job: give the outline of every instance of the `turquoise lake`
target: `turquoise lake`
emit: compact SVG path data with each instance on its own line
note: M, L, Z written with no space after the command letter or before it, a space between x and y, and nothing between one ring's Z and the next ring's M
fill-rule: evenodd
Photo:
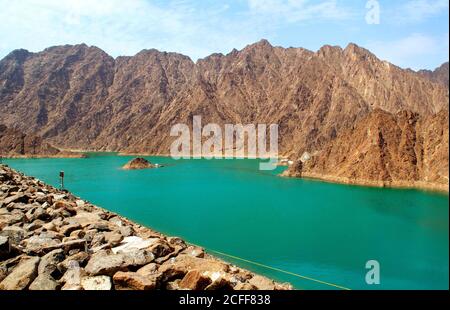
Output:
M119 168L132 158L112 154L91 154L85 159L11 159L2 161L17 170L59 187L58 171L65 170L65 187L82 198L168 235L179 236L210 251L217 251L285 271L353 289L449 289L449 216L448 195L412 190L380 189L332 184L318 181L282 178L277 176L284 168L280 167L273 171L258 171L258 160L177 160L161 157L147 157L151 162L168 165L164 168L135 171L124 171ZM227 261L282 282L290 282L296 289L336 289L335 287L211 252ZM377 260L380 264L381 285L368 285L365 281L368 260Z

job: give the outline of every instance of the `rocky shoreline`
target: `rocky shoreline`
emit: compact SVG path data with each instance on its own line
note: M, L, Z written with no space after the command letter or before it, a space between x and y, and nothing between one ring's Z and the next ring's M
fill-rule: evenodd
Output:
M436 192L446 194L450 193L448 184L431 183L427 182L419 181L380 181L361 179L342 177L309 172L305 172L299 173L288 169L279 175L282 177L309 179L325 182L336 184L340 184L358 186L399 189L413 189L425 191Z
M76 158L84 158L88 157L84 154L80 153L61 153L55 155L35 154L18 155L14 154L0 154L0 157L7 159L55 159Z
M178 237L168 237L111 212L104 210L78 198L67 192L56 189L34 178L25 176L4 165L0 166L0 290L157 290L279 290L292 289L291 285L277 283L269 279L225 262L206 253L202 248L188 244Z

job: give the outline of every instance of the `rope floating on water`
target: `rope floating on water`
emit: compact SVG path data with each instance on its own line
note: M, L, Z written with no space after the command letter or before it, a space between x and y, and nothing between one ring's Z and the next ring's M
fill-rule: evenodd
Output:
M235 256L231 255L218 251L212 250L208 250L211 252L238 260L246 262L251 264L269 269L283 273L303 279L318 283L343 290L351 290L351 289L340 285L320 280L310 277L305 276L288 271L274 267L266 265Z

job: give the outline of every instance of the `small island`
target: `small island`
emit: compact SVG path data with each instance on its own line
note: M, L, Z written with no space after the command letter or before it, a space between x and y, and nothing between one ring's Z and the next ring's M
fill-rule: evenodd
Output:
M143 158L136 158L125 164L122 168L125 170L133 170L144 169L157 168L161 167L160 165L151 163L147 160Z

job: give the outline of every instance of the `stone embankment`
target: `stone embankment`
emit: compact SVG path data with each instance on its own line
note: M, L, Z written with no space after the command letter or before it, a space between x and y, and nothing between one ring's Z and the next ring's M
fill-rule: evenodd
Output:
M157 289L178 290L206 290L227 289L231 290L282 289L291 289L290 284L279 284L269 279L232 265L209 255L201 248L187 244L181 238L164 236L150 229L141 226L111 212L101 209L66 192L55 189L34 178L25 176L6 166L0 166L0 290L123 290L153 290Z

